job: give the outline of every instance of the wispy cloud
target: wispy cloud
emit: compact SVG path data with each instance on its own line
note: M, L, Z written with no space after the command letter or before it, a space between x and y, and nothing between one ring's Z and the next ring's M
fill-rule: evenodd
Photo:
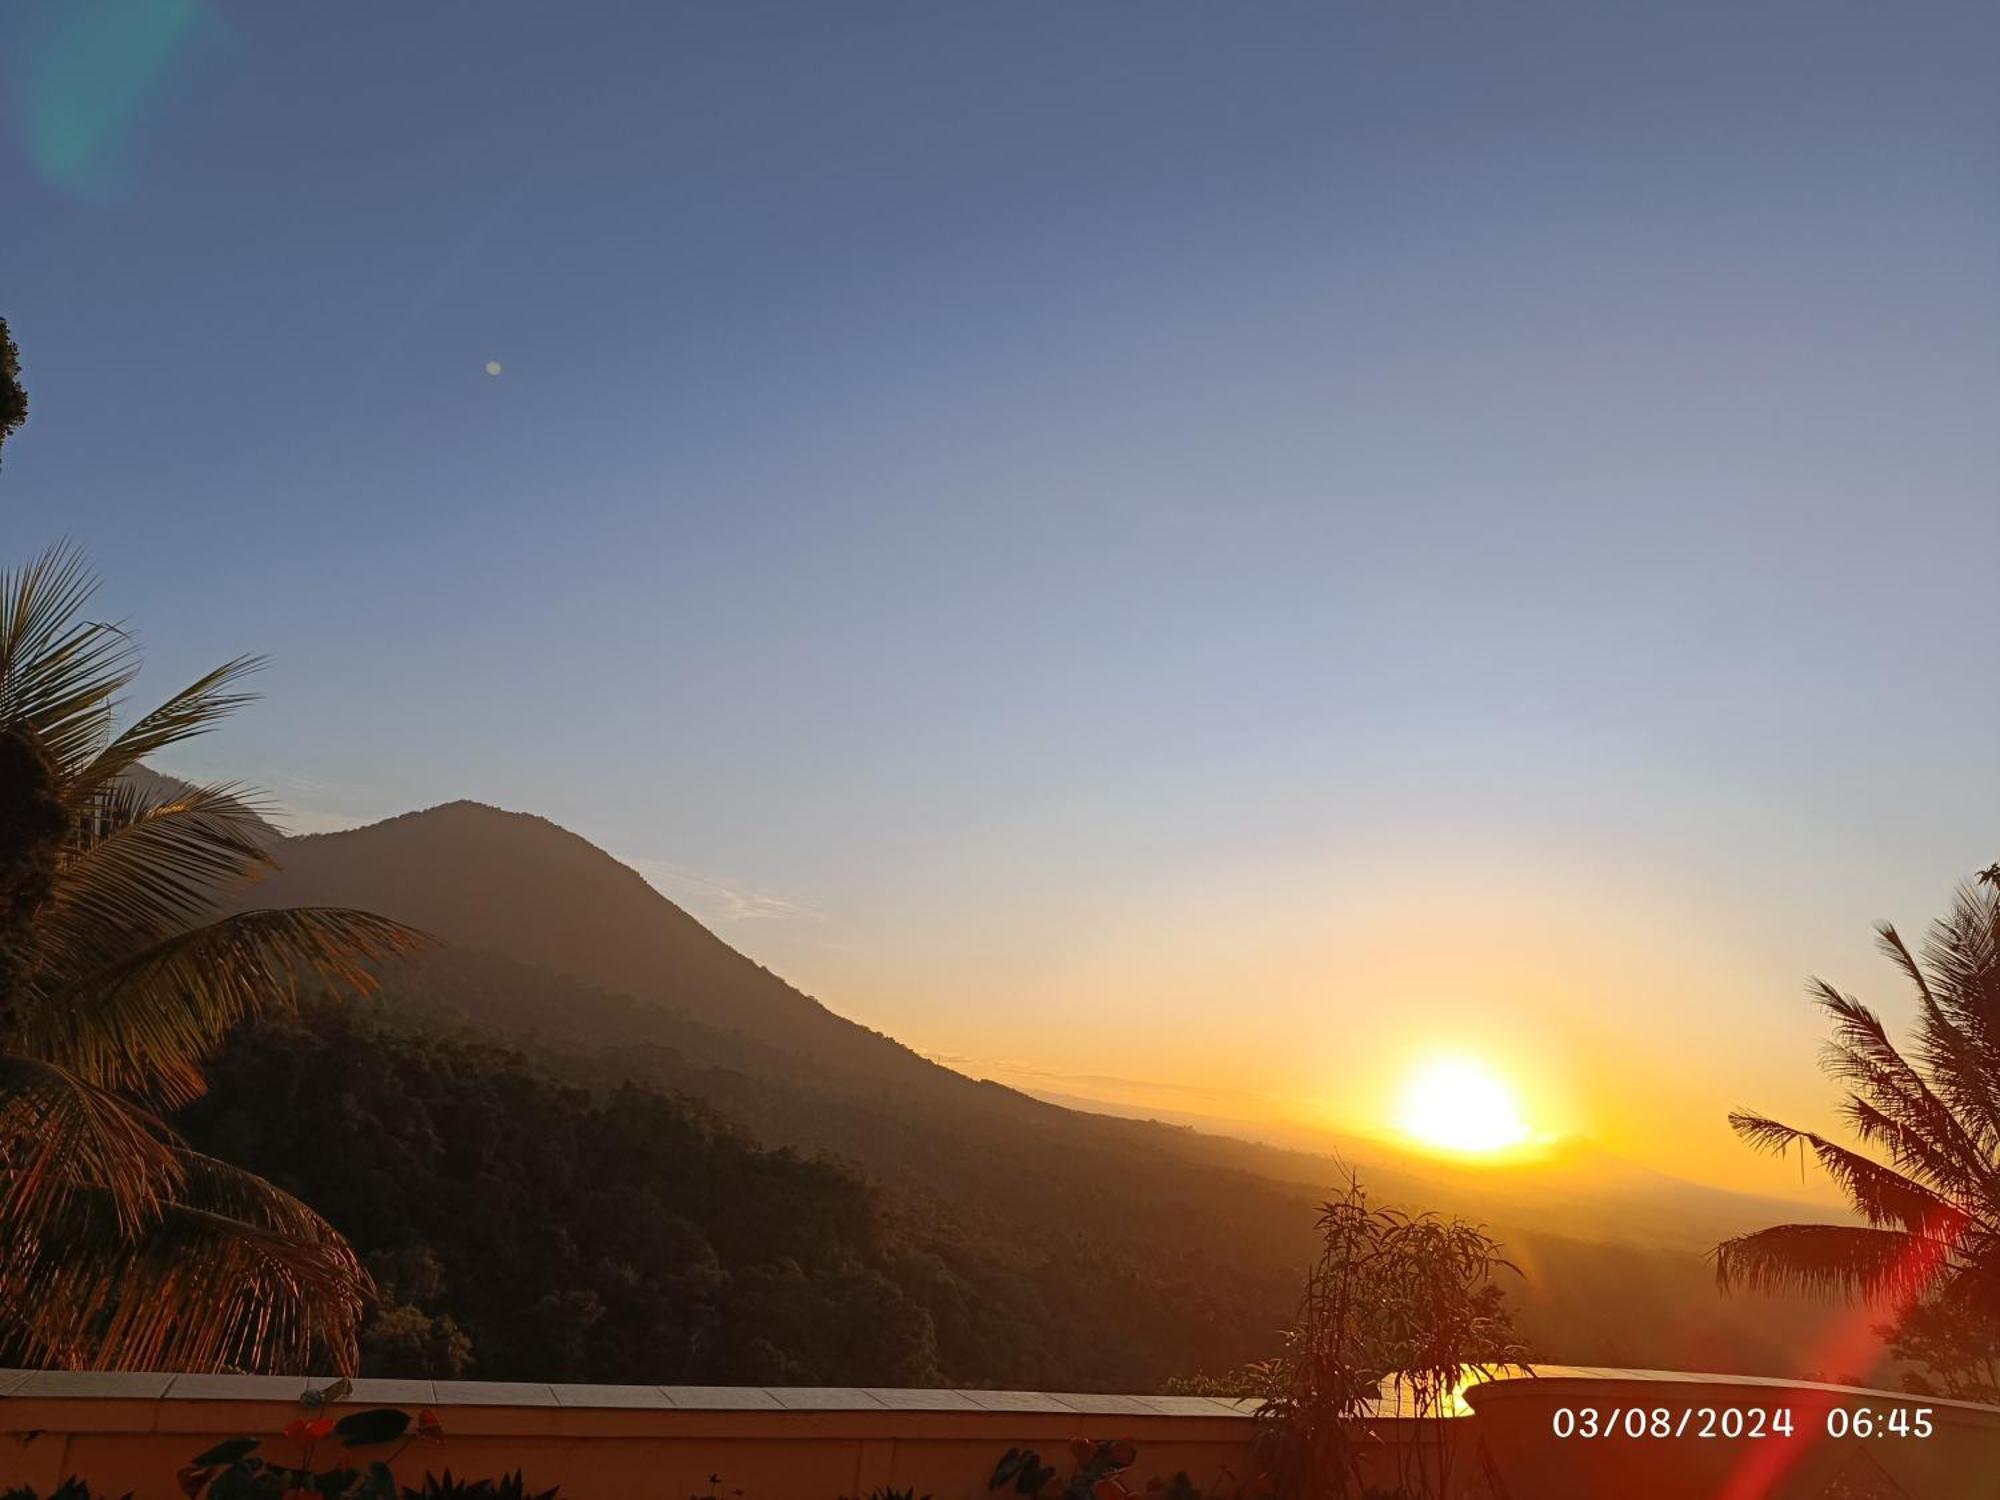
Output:
M624 861L664 896L697 911L705 919L728 922L820 919L823 914L805 903L781 893L725 877L704 873L662 860L627 856Z

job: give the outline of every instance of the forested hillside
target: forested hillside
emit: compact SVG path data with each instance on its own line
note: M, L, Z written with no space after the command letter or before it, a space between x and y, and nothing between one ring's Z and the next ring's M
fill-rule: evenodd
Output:
M445 941L439 952L386 971L379 1005L400 1024L509 1043L552 1075L614 1100L624 1086L693 1099L756 1146L836 1157L839 1177L869 1198L878 1239L837 1246L928 1313L939 1380L1074 1389L1148 1389L1177 1374L1222 1370L1269 1354L1294 1305L1318 1201L1340 1176L1339 1161L1063 1108L949 1070L833 1014L723 943L600 850L541 819L459 802L347 833L284 841L284 873L251 891L255 903L352 902L425 926ZM1414 1167L1370 1165L1370 1184L1383 1201L1469 1213L1494 1225L1525 1274L1509 1288L1535 1350L1547 1360L1787 1373L1807 1368L1825 1310L1793 1299L1723 1300L1702 1252L1730 1228L1728 1196L1676 1188L1624 1197L1572 1170L1508 1182ZM648 1279L655 1251L629 1259L578 1247L578 1269L541 1265L522 1285L476 1352L482 1374L509 1367L507 1320L574 1321L572 1363L529 1362L611 1380L634 1368L589 1330L612 1295L595 1277ZM372 1084L385 1126L411 1115L423 1143L480 1112L436 1118L393 1097L412 1075L402 1066ZM539 1205L541 1232L596 1244L584 1202L568 1197ZM666 1379L746 1356L714 1350L658 1356L642 1378ZM398 1295L462 1316L448 1265L444 1291L423 1298L424 1274L389 1271ZM782 1349L796 1379L835 1379L801 1330ZM302 1179L299 1189L374 1254L400 1251L391 1234L359 1231ZM364 1052L359 1034L325 1032L326 1017L284 1044ZM453 1058L490 1055L403 1036L382 1045ZM399 1145L391 1162L466 1160L467 1144L435 1158ZM235 1108L244 1118L275 1108L267 1096L239 1090ZM394 1221L353 1185L352 1211Z
M924 1384L940 1376L932 1314L903 1287L950 1286L950 1272L890 1243L876 1192L843 1165L759 1148L701 1106L631 1086L594 1094L550 1078L516 1052L381 1024L350 1004L329 1002L242 1029L211 1069L211 1092L180 1121L197 1146L260 1171L320 1208L368 1260L384 1296L363 1334L366 1363L374 1372L568 1380Z
M1100 1235L1091 1202L1050 1190L1044 1216L1004 1233L996 1216L955 1217L892 1204L854 1169L831 1159L760 1148L704 1105L628 1084L594 1091L555 1079L516 1051L385 1021L360 1005L329 1001L242 1028L210 1071L211 1091L179 1121L198 1147L255 1169L321 1209L367 1259L384 1295L363 1336L370 1373L637 1382L1146 1387L1173 1370L1220 1366L1264 1345L1287 1305L1273 1282L1264 1311L1230 1268L1171 1245L1135 1258L1125 1237Z

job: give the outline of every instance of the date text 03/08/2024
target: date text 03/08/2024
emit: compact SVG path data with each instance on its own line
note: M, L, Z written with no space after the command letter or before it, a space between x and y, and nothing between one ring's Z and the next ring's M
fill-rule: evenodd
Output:
M1797 1437L1800 1426L1792 1410L1784 1407L1564 1407L1553 1412L1552 1429L1556 1438L1584 1440L1649 1439L1746 1440ZM1833 1438L1925 1439L1934 1429L1932 1407L1893 1407L1837 1406L1824 1411L1824 1435Z

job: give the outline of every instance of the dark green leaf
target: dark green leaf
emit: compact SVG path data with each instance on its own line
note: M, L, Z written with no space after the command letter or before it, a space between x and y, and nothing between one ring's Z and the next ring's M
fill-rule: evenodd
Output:
M350 1414L335 1424L334 1433L348 1447L372 1446L392 1442L402 1437L410 1428L411 1418L407 1412L393 1408L378 1408Z
M988 1489L997 1489L1011 1481L1018 1475L1024 1463L1031 1460L1033 1455L1017 1447L1010 1447L999 1460L989 1480Z
M246 1457L260 1446L260 1440L254 1437L240 1436L219 1443L193 1458L191 1464L197 1467L219 1467L233 1464Z

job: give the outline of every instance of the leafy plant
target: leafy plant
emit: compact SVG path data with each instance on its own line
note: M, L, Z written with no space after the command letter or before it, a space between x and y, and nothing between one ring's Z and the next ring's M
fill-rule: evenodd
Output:
M401 1500L559 1500L559 1486L544 1491L529 1492L520 1470L497 1479L459 1480L447 1469L442 1476L427 1474L420 1488L403 1488Z
M1885 1340L1890 1356L1918 1367L1902 1376L1903 1387L1914 1393L1989 1404L2000 1403L2000 1319L1993 1310L1965 1307L1930 1298L1904 1307L1892 1321L1876 1325L1874 1331ZM1835 1382L1858 1386L1859 1378Z
M1000 1459L988 1481L988 1490L1008 1489L1017 1494L1045 1500L1090 1500L1098 1483L1109 1481L1132 1464L1134 1453L1130 1443L1113 1443L1078 1437L1068 1443L1072 1471L1068 1481L1060 1478L1056 1464L1044 1462L1040 1454L1033 1449L1010 1448ZM1112 1491L1108 1491L1100 1500L1112 1500Z
M1247 1382L1262 1388L1255 1453L1279 1493L1300 1499L1371 1494L1369 1464L1384 1452L1368 1433L1364 1422L1385 1392L1420 1422L1445 1422L1465 1381L1483 1369L1520 1365L1525 1358L1494 1275L1513 1268L1484 1229L1465 1220L1371 1206L1359 1181L1351 1177L1342 1195L1322 1205L1318 1226L1322 1245L1280 1357L1242 1372ZM1449 1490L1452 1446L1439 1424L1425 1441L1393 1445L1394 1496L1439 1495Z
M20 379L19 351L4 319L0 319L0 448L25 421L28 410L28 398Z
M1012 1446L999 1458L986 1488L1046 1500L1134 1500L1138 1493L1128 1485L1128 1475L1138 1459L1136 1446L1128 1440L1099 1440L1082 1437L1070 1439L1066 1451L1071 1473L1064 1479L1056 1463L1046 1462L1036 1450ZM1170 1480L1154 1477L1143 1492L1154 1500L1234 1500L1253 1493L1230 1481L1203 1490L1182 1470ZM881 1500L911 1500L907 1493L889 1492Z
M65 1480L49 1493L45 1500L102 1500L100 1496L80 1479L72 1477ZM29 1486L20 1486L0 1491L0 1500L44 1500L39 1491ZM119 1500L133 1500L132 1492L127 1491Z
M117 706L138 665L131 634L83 613L97 585L73 549L59 548L0 580L0 1287L0 1353L15 1362L64 1367L296 1371L320 1354L352 1369L367 1278L351 1250L320 1216L267 1181L186 1147L154 1110L187 1103L203 1090L201 1064L238 1019L287 1000L302 975L369 988L368 962L412 949L418 935L383 918L341 909L252 910L217 916L223 891L270 866L269 829L242 788L165 783L143 771L148 756L208 731L252 698L240 686L256 659L229 661L119 730Z
M445 1434L435 1413L425 1408L414 1415L396 1408L369 1408L336 1419L325 1414L302 1416L287 1425L282 1436L287 1450L298 1454L298 1462L274 1462L263 1453L262 1439L246 1436L227 1439L196 1456L178 1475L180 1487L189 1500L561 1500L559 1487L530 1492L521 1470L495 1479L459 1479L447 1468L442 1475L427 1472L419 1488L397 1488L392 1464L412 1440L439 1441ZM323 1391L309 1394L307 1411L322 1411L327 1401L347 1393L344 1379ZM386 1457L361 1461L355 1450L377 1449L397 1444ZM334 1461L322 1466L318 1459L330 1442Z
M1722 1288L1791 1289L1885 1301L1901 1309L1923 1304L1907 1352L1982 1365L1989 1354L1938 1337L1955 1323L1973 1340L1990 1339L2000 1312L2000 1181L1992 1168L2000 1138L2000 864L1957 891L1951 910L1932 925L1919 957L1890 924L1877 928L1881 950L1908 980L1916 1000L1915 1046L1906 1057L1874 1011L1821 979L1812 982L1813 997L1835 1024L1821 1066L1848 1089L1840 1110L1861 1145L1875 1155L1754 1113L1733 1113L1731 1127L1756 1150L1810 1154L1846 1196L1866 1225L1807 1223L1776 1226L1723 1242L1713 1253Z

